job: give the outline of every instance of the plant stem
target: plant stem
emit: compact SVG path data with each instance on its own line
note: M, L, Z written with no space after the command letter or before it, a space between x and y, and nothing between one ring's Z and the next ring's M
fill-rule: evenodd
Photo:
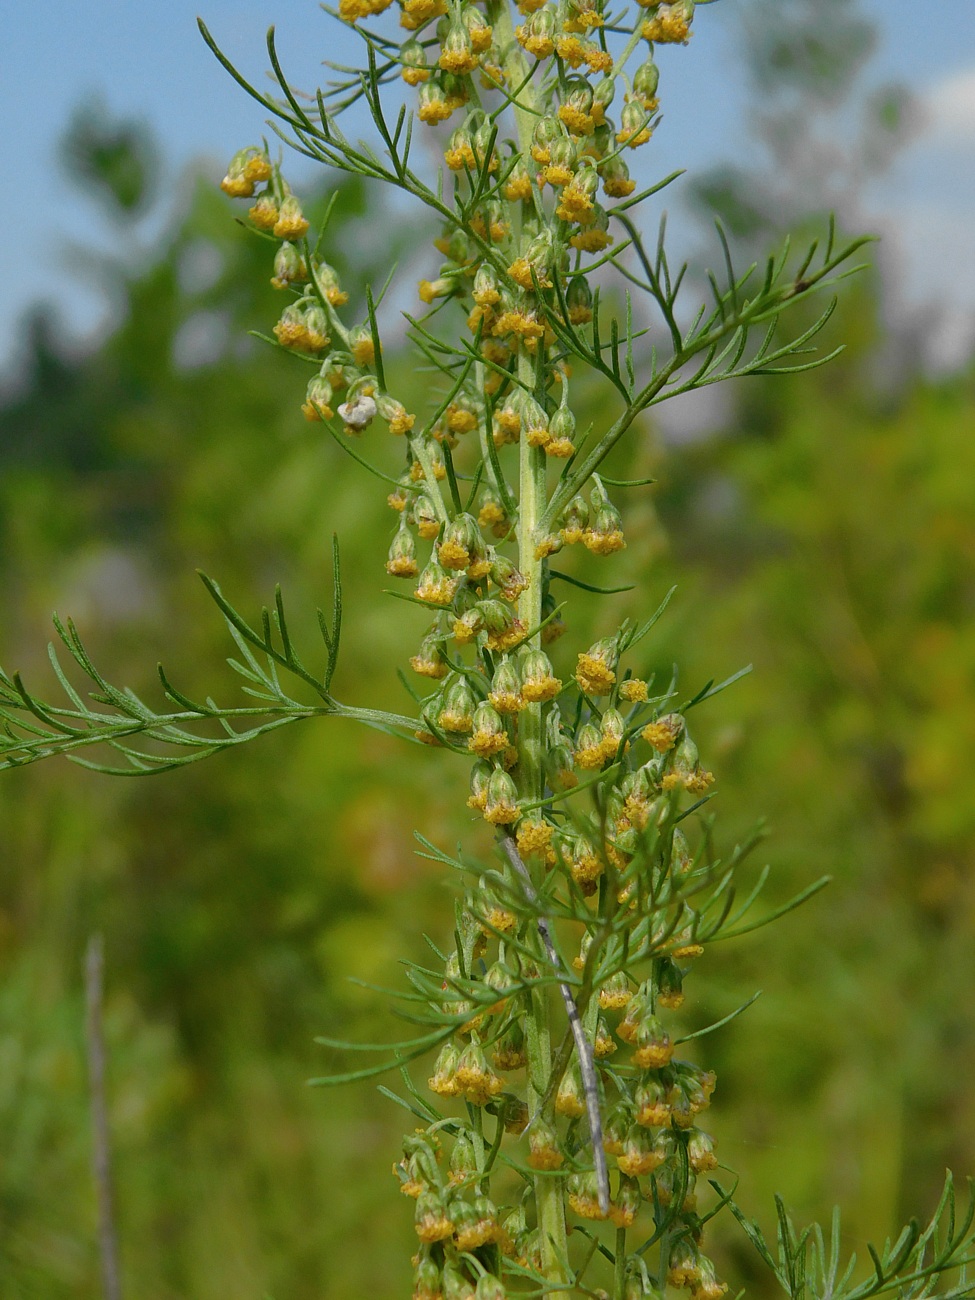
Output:
M626 1231L625 1227L619 1227L616 1234L613 1300L624 1300L625 1284L626 1240Z

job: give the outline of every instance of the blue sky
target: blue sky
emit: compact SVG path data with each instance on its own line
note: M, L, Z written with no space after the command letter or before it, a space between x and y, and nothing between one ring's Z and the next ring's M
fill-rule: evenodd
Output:
M84 98L99 94L113 113L145 119L162 144L164 177L171 182L189 159L211 159L217 180L230 152L262 134L263 115L218 66L196 32L195 13L200 12L229 56L258 83L264 78L264 31L274 21L282 59L295 85L313 88L321 78L321 59L354 59L353 37L309 0L173 0L159 6L136 0L33 0L30 5L9 6L3 22L4 48L0 58L0 117L5 127L7 211L15 193L22 213L0 245L3 310L0 320L0 368L16 346L18 315L35 298L53 299L77 336L105 324L105 304L71 267L68 245L107 247L111 234L100 211L57 173L57 140L72 109ZM937 305L945 355L961 350L975 326L975 3L971 0L941 0L931 8L910 0L863 0L862 11L875 22L881 40L869 74L872 81L896 79L912 88L924 110L916 139L882 183L867 192L868 214L884 232L895 305ZM665 122L654 138L652 166L662 174L682 165L693 171L742 154L743 83L736 71L735 24L745 0L723 0L700 10L695 38L686 50L667 51Z

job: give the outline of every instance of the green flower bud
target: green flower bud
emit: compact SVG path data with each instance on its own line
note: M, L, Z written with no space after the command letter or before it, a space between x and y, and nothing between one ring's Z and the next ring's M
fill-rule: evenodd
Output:
M509 558L503 555L496 554L492 557L489 571L491 580L499 589L504 599L510 601L515 601L527 587L528 581Z
M473 1143L467 1132L462 1130L457 1136L454 1142L449 1161L450 1183L460 1183L472 1181L477 1172L477 1164L475 1150Z
M273 266L274 273L271 282L273 287L283 289L293 285L306 282L308 278L307 267L297 248L293 244L286 242L281 244L275 255Z
M499 1119L506 1132L520 1136L529 1124L529 1110L526 1102L513 1094L505 1092L491 1102L489 1108ZM498 1063L498 1068L522 1068L527 1061L522 1037L520 1049L521 1062L517 1065L509 1065ZM506 1059L510 1059L510 1053L505 1053Z
M473 713L476 703L471 687L465 677L458 677L448 684L444 692L442 706L437 718L438 726L444 731L451 733L466 733L471 730L473 723Z
M463 570L469 566L482 543L479 527L475 519L467 514L459 514L446 525L443 537L438 546L438 558L444 567L455 570Z
M690 1167L695 1173L703 1173L711 1171L717 1167L718 1161L714 1151L714 1142L710 1135L693 1126L688 1132L687 1150Z
M648 57L646 61L638 68L633 77L632 88L634 94L642 103L643 107L649 110L651 106L647 101L655 100L659 83L659 69L652 57Z
M444 654L440 637L434 633L429 633L422 640L417 654L411 658L410 663L413 670L422 676L438 680L444 678L450 669Z
M562 135L553 140L550 146L550 166L567 169L567 171L574 172L579 160L578 147L572 136Z
M507 1294L505 1288L500 1280L492 1274L484 1273L478 1281L475 1293L475 1300L506 1300Z
M468 1279L459 1263L448 1259L443 1266L443 1294L444 1300L474 1300L475 1288L474 1284Z
M603 1128L603 1147L607 1154L618 1156L623 1152L626 1138L633 1125L633 1111L628 1102L617 1102L605 1117Z
M386 571L392 576L407 578L416 577L418 570L415 554L415 541L406 521L405 514L400 516L400 526L390 546L386 564Z
M590 516L589 506L581 495L577 494L568 504L562 514L560 522L562 539L570 545L582 540L588 527Z
M586 323L592 319L593 296L585 276L575 275L570 279L566 294L566 301L569 313L570 323Z
M486 805L488 786L494 769L487 761L481 760L475 764L471 774L470 783L470 795L467 802L469 807L483 811Z
M446 1214L442 1199L439 1193L431 1190L423 1193L417 1198L415 1217L415 1229L422 1242L430 1243L442 1240L453 1235L453 1225Z
M521 680L517 665L511 658L505 657L499 664L493 676L489 696L490 702L499 714L515 714L525 706L521 691Z
M682 987L682 973L671 957L661 957L656 960L654 974L657 987L657 1000L660 1005L668 1009L677 1009L682 1005L684 998Z
M496 768L492 774L487 784L485 803L483 813L484 819L495 825L509 825L516 822L520 813L516 786L510 775L501 768Z
M509 747L510 741L502 717L489 701L481 701L474 711L471 736L468 743L469 749L480 757L487 758L502 753Z
M414 1281L413 1300L438 1300L441 1295L441 1270L427 1250L419 1255L414 1275Z

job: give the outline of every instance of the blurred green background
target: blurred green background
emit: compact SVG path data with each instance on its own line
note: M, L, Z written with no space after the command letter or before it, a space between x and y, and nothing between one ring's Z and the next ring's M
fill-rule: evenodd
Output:
M740 1201L765 1221L776 1190L802 1219L844 1206L846 1245L856 1250L934 1204L946 1166L975 1171L975 794L975 363L933 379L916 367L917 342L884 324L882 280L870 273L846 289L828 335L849 349L822 373L754 383L660 431L648 420L612 472L656 474L657 487L629 493L629 549L614 563L612 581L634 581L650 607L675 580L680 589L651 649L655 667L677 661L690 687L753 662L755 672L702 711L697 737L719 779L719 839L729 844L767 815L772 902L831 872L833 887L777 926L707 954L688 989L695 1024L725 1014L759 987L764 995L747 1015L705 1042L720 1081L711 1119L723 1159L742 1175ZM340 722L289 727L250 747L150 781L109 780L57 762L3 774L0 801L0 1297L17 1300L100 1296L84 1048L82 957L90 933L106 935L106 1026L123 1272L128 1294L150 1300L299 1299L406 1294L412 1218L389 1176L402 1118L369 1084L327 1093L303 1086L332 1062L313 1036L398 1037L383 1000L346 977L397 983L399 958L422 953L421 929L443 936L453 903L439 872L412 854L414 826L446 842L470 833L462 770L445 755L414 752ZM380 596L391 519L381 490L299 413L304 370L246 337L272 322L281 302L269 286L266 246L243 231L209 177L185 174L176 223L135 263L125 252L126 217L152 201L153 143L142 131L79 113L65 148L75 177L101 199L121 252L88 268L112 293L116 326L96 348L73 351L43 310L24 322L24 370L0 403L0 659L50 691L45 651L51 609L72 614L106 675L153 696L157 655L183 690L231 696L227 635L192 570L208 571L246 614L283 584L299 637L313 638L313 607L328 600L332 531L340 535L349 601L336 693L348 702L406 705L393 671L412 650L425 616ZM808 112L793 115L764 176L722 169L698 183L697 210L723 212L745 256L788 226L821 227L819 216L789 205L790 167L809 166L805 137L817 99L852 92L858 69L793 36L748 46L763 104L799 89ZM330 253L356 306L397 250L370 235L369 195L351 183L340 187ZM903 103L879 102L857 130L879 167L901 136ZM723 1266L756 1296L771 1294L730 1221L714 1227ZM572 642L637 608L632 594L598 607L583 597L571 619ZM418 380L393 345L389 364L406 403Z

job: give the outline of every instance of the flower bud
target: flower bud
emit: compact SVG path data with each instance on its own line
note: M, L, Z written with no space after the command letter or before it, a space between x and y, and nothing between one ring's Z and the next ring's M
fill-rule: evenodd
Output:
M565 790L573 787L579 782L574 770L574 760L572 752L567 743L563 740L548 749L545 760L547 780L554 790Z
M430 1254L423 1251L418 1257L417 1263L414 1275L413 1300L441 1300L441 1271Z
M652 1137L646 1129L634 1124L630 1128L625 1137L622 1151L617 1157L617 1164L622 1173L630 1177L637 1177L651 1172L660 1166L660 1161L653 1149Z
M575 418L568 406L561 405L549 421L549 440L545 448L547 454L554 457L565 459L571 458L575 454L574 438L576 426Z
M275 256L273 266L274 274L271 280L272 287L283 289L295 284L305 283L308 279L307 267L304 260L293 244L285 242L279 248Z
M475 53L482 54L490 49L493 38L493 31L482 14L472 4L462 7L462 18L467 28L471 43L471 46Z
M659 69L651 54L637 70L633 76L632 89L634 95L647 112L654 112L657 106L657 93L659 82Z
M254 193L255 184L271 179L273 169L264 151L256 146L251 146L237 152L230 161L227 173L220 186L223 191L232 197L251 197Z
M497 768L492 773L487 785L483 816L489 822L495 825L509 825L515 822L520 814L517 802L517 790L511 777L501 768Z
M411 431L416 419L415 415L407 412L402 403L387 394L379 393L376 398L378 413L388 424L390 433L394 435L405 435Z
M637 1124L644 1127L668 1127L671 1122L671 1111L664 1086L656 1077L650 1076L639 1085L634 1095L634 1100L637 1110Z
M609 694L616 680L615 670L618 658L616 638L604 638L594 643L588 650L578 656L575 678L582 692L593 697Z
M449 1160L449 1183L456 1185L473 1181L477 1171L477 1165L475 1149L471 1138L464 1130L456 1136Z
M309 381L306 390L306 399L301 409L307 420L314 421L332 418L334 413L330 405L333 394L332 386L324 375L320 374Z
M547 655L542 650L531 650L525 653L521 661L521 694L523 699L531 703L546 702L555 698L562 688L562 683L554 674L551 663Z
M624 740L625 730L625 724L622 716L616 708L605 709L600 726L601 742L603 761L615 759Z
M457 677L446 687L441 708L437 718L438 726L444 731L451 733L466 733L471 730L473 723L473 713L476 703L471 687L465 677Z
M447 72L460 76L467 75L477 67L477 59L472 48L470 33L463 22L456 22L451 24L443 44L438 62L440 68Z
M553 142L564 135L562 128L557 120L550 116L539 118L534 128L532 140L531 153L533 160L540 165L547 165L550 161L550 148Z
M489 571L491 580L499 589L501 596L509 602L515 602L528 585L528 580L507 556L492 552Z
M488 785L494 770L488 762L482 760L475 764L471 774L470 783L470 795L467 801L468 807L483 812L486 806Z
M349 333L349 346L356 364L361 367L373 366L375 362L375 344L370 325L361 324L354 327Z
M495 306L500 300L500 293L495 272L488 262L482 262L475 275L472 293L475 303L483 307Z
M686 44L690 37L690 26L693 20L694 10L694 0L671 0L671 3L661 3L652 6L647 19L640 30L643 38L653 43L663 44L676 43Z
M693 1212L696 1208L696 1176L692 1173L688 1174L685 1187L680 1167L677 1161L668 1161L654 1174L653 1183L657 1201L664 1206L669 1206L674 1203L678 1193L683 1192L678 1209L683 1213Z
M604 192L608 197L617 198L624 198L632 194L635 188L635 183L630 177L629 170L625 161L618 155L613 155L604 163L600 165L599 172L602 179Z
M474 1105L481 1106L503 1089L503 1082L488 1066L481 1048L477 1043L471 1042L463 1050L457 1064L456 1073L456 1082L467 1100Z
M591 290L584 276L578 275L573 275L570 280L566 292L566 300L569 322L576 325L589 323L592 319L593 311L593 299Z
M407 578L415 577L419 571L415 556L415 542L412 534L406 523L405 514L401 519L400 526L389 549L385 570L392 576Z
M598 1019L593 1045L594 1056L598 1059L606 1058L617 1051L617 1045L614 1038L604 1017L600 1015Z
M632 1225L641 1206L642 1198L639 1184L635 1178L623 1176L620 1180L619 1190L610 1208L610 1218L618 1228L628 1228Z
M529 1145L528 1165L537 1170L555 1170L562 1166L565 1158L562 1151L558 1134L554 1127L539 1113L531 1123L528 1131Z
M475 1292L475 1300L506 1300L507 1293L503 1284L497 1277L490 1273L485 1273L479 1278Z
M605 1010L621 1010L627 1006L633 995L629 985L629 981L625 971L618 971L604 982L599 992L599 1006Z
M414 594L419 600L438 606L449 605L455 593L459 579L449 573L435 560L431 559L422 572Z
M699 1254L697 1260L697 1280L693 1292L694 1300L720 1300L728 1290L728 1285L718 1280L713 1262L706 1256Z
M481 701L474 711L472 723L472 734L468 742L470 751L482 758L488 758L504 752L508 748L510 741L502 717L489 701Z
M589 506L581 495L577 494L568 504L562 515L561 522L561 535L566 544L574 544L582 540L589 523L590 513Z
M482 615L487 636L487 643L489 650L504 651L513 648L523 637L525 629L509 607L502 600L490 599L479 602L478 607Z
M402 69L402 77L410 86L416 86L429 79L430 75L430 70L427 65L425 52L421 43L416 38L412 38L402 45L399 56Z
M587 549L597 555L607 555L625 548L625 541L622 530L622 521L618 511L612 506L608 504L599 509L592 524L585 532L582 540Z
M617 1156L623 1153L626 1139L633 1125L633 1116L631 1107L625 1102L617 1102L606 1117L603 1128L603 1147L607 1154Z
M667 1275L668 1284L678 1288L695 1287L700 1278L699 1253L696 1246L689 1237L678 1238L671 1246Z
M474 1300L475 1285L468 1279L461 1266L457 1261L449 1259L445 1262L443 1269L443 1300Z
M440 528L440 522L433 502L425 492L419 492L414 495L411 514L420 537L426 540L430 540L438 535Z
M300 203L294 195L289 195L282 200L279 210L278 219L273 227L273 233L276 237L293 242L304 237L309 228L309 223L303 214Z
M523 1032L517 1023L513 1023L498 1040L492 1054L493 1063L498 1069L509 1071L523 1068L527 1061ZM523 1117L520 1109L511 1118L510 1123L516 1126L511 1128L507 1118L500 1116L508 1132L522 1132L528 1122L527 1106L516 1098L511 1098L512 1102L517 1102L518 1107L524 1107ZM504 1094L500 1100L503 1101L510 1094Z
M716 1168L719 1163L714 1152L714 1142L710 1135L697 1128L691 1128L688 1133L688 1140L687 1149L690 1168L697 1174L708 1172Z
M434 634L428 634L422 640L417 654L410 659L410 667L419 675L437 680L444 678L450 669L443 651L440 639Z
M572 1118L579 1118L586 1113L586 1104L577 1062L574 1060L563 1076L558 1088L555 1100L555 1112Z
M447 1042L442 1048L435 1063L433 1075L428 1079L428 1085L432 1091L441 1096L450 1097L459 1095L461 1089L456 1077L458 1064L460 1056L460 1049L452 1042Z
M489 694L490 702L499 714L513 714L519 712L524 706L521 687L521 681L517 666L513 660L507 657L500 662L494 673Z
M591 113L593 101L593 91L586 79L574 76L566 81L567 94L558 111L558 117L573 135L580 136L588 135L593 131L595 123Z
M528 443L534 447L544 447L550 437L548 429L548 417L542 408L533 398L522 398L521 411L521 428Z
M458 571L466 569L471 563L481 540L477 522L469 514L459 514L447 524L442 540L438 546L438 557L443 567Z
M633 1058L635 1064L642 1069L657 1069L668 1064L673 1057L674 1045L669 1035L655 1016L649 1015L637 1026L633 1041L637 1047Z
M599 1185L594 1171L586 1171L570 1175L567 1184L569 1206L579 1217L592 1220L601 1220L606 1218L599 1204Z
M604 757L601 732L592 722L583 725L578 731L574 756L576 766L585 770L596 770L602 768Z
M684 998L682 987L682 973L674 961L669 957L658 958L655 964L655 975L657 986L657 1000L659 1005L672 1010L678 1009L682 1005Z
M323 262L313 263L313 274L316 286L324 299L332 307L344 306L348 301L348 294L340 288L337 271L328 264Z
M529 22L516 28L515 33L516 38L526 51L539 59L544 59L553 53L555 47L554 40L556 28L556 12L553 7L546 5L530 15Z
M453 1234L453 1224L447 1217L440 1194L429 1190L416 1199L415 1229L422 1242L430 1243L443 1240Z
M550 162L540 173L540 180L554 186L563 186L569 183L572 179L579 160L578 146L571 136L563 135L554 139L549 147Z

